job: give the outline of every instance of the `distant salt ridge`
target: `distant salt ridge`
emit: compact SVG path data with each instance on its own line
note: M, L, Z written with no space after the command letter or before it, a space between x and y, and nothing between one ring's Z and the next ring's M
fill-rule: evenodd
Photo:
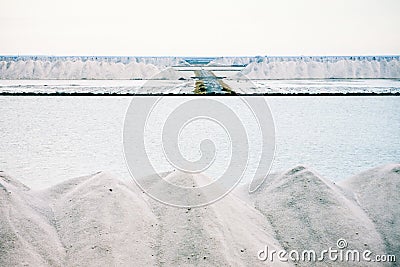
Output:
M209 63L208 65L211 66L245 66L251 63L260 59L260 57L219 57L221 58L217 58Z
M400 56L356 56L352 57L271 57L259 58L255 61L251 63L240 73L251 79L312 79L341 78L400 78Z
M185 60L175 57L52 57L26 56L20 57L4 56L0 58L0 79L146 79L150 78L169 66L182 65L186 64Z
M173 66L184 66L189 64L184 58L174 57L112 57L78 56L55 57L47 56L0 56L0 79L148 79L159 73L166 68ZM246 66L240 74L236 74L233 78L246 77L252 79L315 79L338 78L400 78L400 56L360 56L318 57L226 57L216 58L207 65L212 66Z

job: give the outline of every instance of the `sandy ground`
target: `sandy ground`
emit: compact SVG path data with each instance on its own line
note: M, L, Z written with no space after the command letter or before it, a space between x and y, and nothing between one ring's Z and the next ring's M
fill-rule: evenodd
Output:
M341 238L347 240L349 249L370 250L375 254L398 254L400 250L400 164L392 164L375 168L336 184L320 176L315 172L302 166L297 166L282 173L271 175L254 194L248 195L245 186L237 187L235 191L216 203L202 208L175 208L161 204L151 199L133 183L127 184L107 173L101 172L89 176L76 178L42 191L34 191L0 171L0 266L349 266L342 262L300 262L260 261L257 257L258 252L267 246L271 250L321 250L336 246L336 241ZM194 184L205 177L174 172L165 174L165 179L180 184ZM366 262L354 263L350 266L368 266ZM389 264L374 264L369 266L391 266Z

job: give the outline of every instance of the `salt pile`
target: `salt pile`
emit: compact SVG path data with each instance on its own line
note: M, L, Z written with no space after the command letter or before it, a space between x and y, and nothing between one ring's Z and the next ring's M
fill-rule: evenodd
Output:
M138 58L134 57L130 58L118 57L45 57L0 57L0 79L146 79L150 78L166 68L175 65L184 65L185 63L182 59L171 57L148 57Z
M177 266L269 266L271 262L261 262L256 255L267 245L271 250L314 249L318 251L335 246L338 239L343 238L347 240L349 249L370 250L377 254L395 254L399 252L400 236L400 205L398 192L400 185L400 164L392 164L370 170L337 184L329 181L304 166L297 166L287 171L269 176L265 183L254 193L250 195L241 187L214 204L200 208L176 208L164 205L148 197L133 183L125 183L107 173L102 172L84 177L75 178L42 191L33 191L0 171L0 266L152 266L156 265ZM195 185L207 179L203 176L174 172L164 174L165 179L173 183ZM274 261L273 266L293 266L294 263ZM343 262L328 262L332 266L342 266ZM298 266L309 266L309 262L298 262ZM352 265L367 266L366 261Z
M240 73L250 79L314 79L337 78L400 78L400 57L311 57L294 57L292 58L278 57L276 58L264 58L250 64Z

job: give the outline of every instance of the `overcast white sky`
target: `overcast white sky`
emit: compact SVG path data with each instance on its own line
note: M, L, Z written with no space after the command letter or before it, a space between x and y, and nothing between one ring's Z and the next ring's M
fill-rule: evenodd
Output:
M368 55L400 54L400 0L211 0L147 0L143 1L127 0L0 0L0 54L79 55L98 55L197 56L274 55Z

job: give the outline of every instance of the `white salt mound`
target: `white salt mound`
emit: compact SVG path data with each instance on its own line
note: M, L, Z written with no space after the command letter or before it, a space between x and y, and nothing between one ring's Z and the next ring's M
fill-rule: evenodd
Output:
M256 61L259 58L255 57L219 57L221 58L217 58L209 63L208 65L211 66L224 66L243 65L247 65L252 62Z
M215 266L243 266L260 264L254 255L266 244L275 249L281 248L273 236L272 231L262 215L254 209L232 195L211 206L195 209L183 209L166 206L150 199L133 184L126 184L106 173L97 174L73 179L40 192L32 192L22 184L18 190L11 185L16 182L5 176L1 176L1 186L8 190L12 189L12 195L5 190L1 191L1 241L0 266L17 266L26 264L34 266L152 266L161 265L174 266L178 265ZM186 174L172 173L167 179L186 182L194 177ZM16 231L20 233L21 242L16 243ZM35 208L30 208L24 201L28 202ZM40 209L44 210L48 213L45 217ZM6 200L11 196L16 199L12 201ZM276 266L288 266L283 263ZM42 203L42 199L46 200L47 204ZM18 205L10 204L18 201ZM17 221L24 221L23 225Z
M133 185L126 185L105 172L89 176L70 180L47 190L43 195L50 201L50 205L54 212L54 223L58 236L64 247L66 254L65 262L67 266L115 266L123 266L129 263L136 262L143 266L150 266L155 264L155 257L152 257L152 248L155 244L157 236L151 225L155 225L157 221L142 193Z
M175 57L56 57L24 56L16 58L4 56L6 57L0 57L0 79L148 79L168 67L188 64L183 59Z
M59 60L54 62L37 60L30 60L26 61L20 60L18 61L12 61L8 62L4 61L0 62L0 79L143 79L151 77L161 70L154 65L141 62L132 62L125 64L121 63L105 62L91 60L85 61L81 61Z
M364 59L351 60L349 59L329 59L322 61L321 60L309 59L308 60L299 58L295 59L287 59L283 58L271 59L267 58L261 61L252 62L242 70L241 75L245 75L248 79L315 79L338 78L400 78L400 59L397 57L392 59L379 59L374 60Z
M158 219L158 241L155 252L158 256L158 262L168 266L256 266L261 265L256 253L266 245L277 250L282 248L273 236L273 231L263 215L258 212L254 207L250 206L231 193L221 200L209 206L198 208L178 208L167 206L153 200L150 201L153 210ZM165 175L164 179L174 184L189 187L210 182L207 177L200 175L195 175L178 172L173 172ZM277 263L276 266L288 266L288 263ZM151 183L152 187L158 187L158 183ZM172 195L177 198L186 197L181 195ZM153 176L147 178L152 181ZM199 197L204 197L202 192Z
M343 187L351 192L350 194L359 205L371 219L374 223L383 240L386 247L386 251L390 254L395 254L400 252L400 168L400 164L392 164L381 166L365 172L339 183Z
M46 205L42 199L36 196L25 186L0 172L0 266L63 266L66 253L61 242L58 237L57 232L52 223L52 213L50 208Z
M248 195L240 188L214 204L205 207L188 209L166 206L148 197L133 184L126 184L104 172L84 177L75 178L40 192L35 192L0 171L0 266L199 266L269 266L272 262L262 262L257 259L257 252L267 246L274 250L311 249L318 251L336 246L336 242L340 237L347 240L349 249L370 250L377 254L398 253L400 240L399 233L399 198L400 164L394 164L373 169L336 185L303 166L298 166L280 174L271 175L255 193ZM176 172L163 174L169 182L189 186L207 182L207 177ZM326 262L317 266L343 266L342 262ZM292 262L284 263L276 261L271 266L295 266ZM310 266L300 261L296 266ZM358 266L368 266L364 261Z
M346 198L338 187L303 166L298 166L281 174L270 178L253 196L257 209L263 213L274 229L276 237L287 252L293 249L300 251L313 249L317 252L330 247L336 247L337 240L344 238L349 244L348 249L357 249L361 251L368 249L376 253L383 254L385 250L384 242L371 220L355 202ZM309 266L309 262L301 262L298 266ZM358 266L367 266L364 261Z

